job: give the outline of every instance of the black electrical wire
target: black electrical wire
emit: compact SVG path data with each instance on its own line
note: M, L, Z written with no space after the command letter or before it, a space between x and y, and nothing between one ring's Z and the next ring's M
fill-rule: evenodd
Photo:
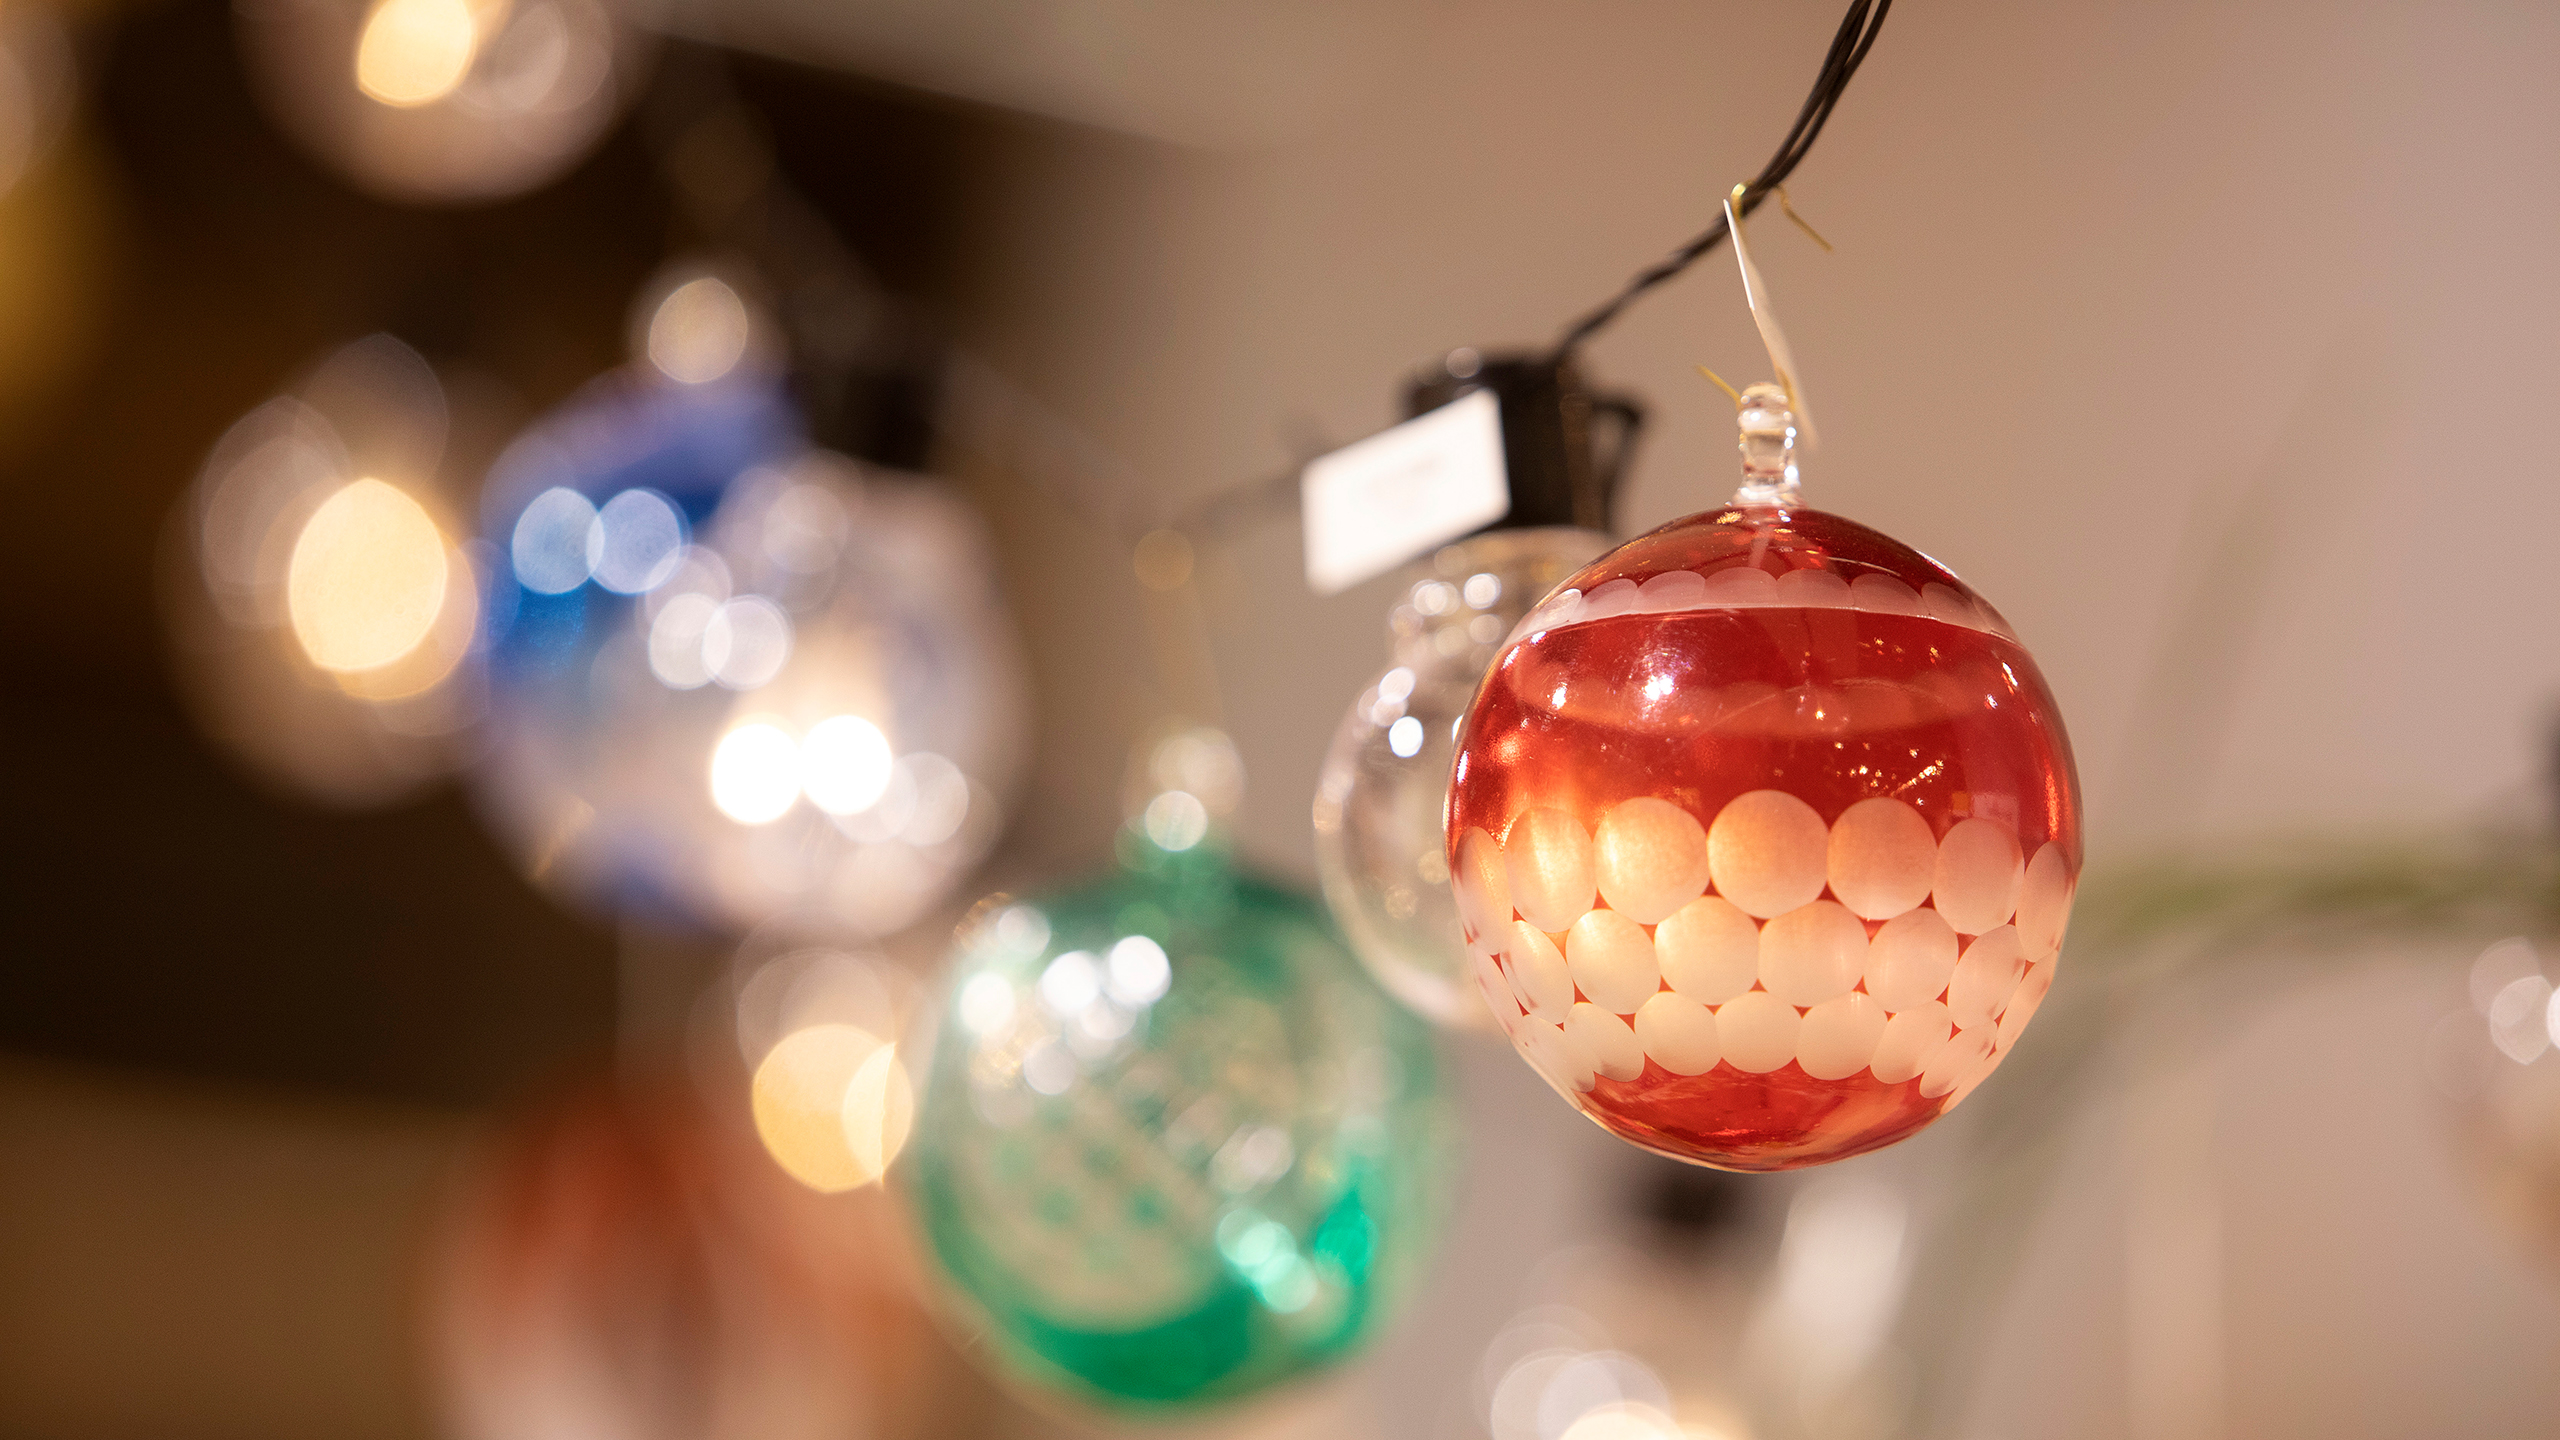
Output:
M1094 494L1138 488L1129 467L1041 408L985 365L952 351L952 388L983 402L966 408L992 411L975 447L1019 463L1031 451L1051 461L1024 478L1072 512L1124 540L1160 527L1213 537L1244 528L1261 515L1279 512L1298 497L1299 467L1221 489L1156 514L1131 514L1127 505L1103 504ZM690 85L671 87L653 129L670 187L689 200L699 200L676 153L692 130L717 120L756 151L765 175L747 207L711 205L695 222L710 237L747 251L793 293L824 288L854 298L856 310L873 310L884 297L875 280L772 168L771 156L717 63L704 63ZM1746 217L1791 174L1817 139L1842 93L1872 47L1892 0L1852 0L1795 123L1765 168L1748 183L1736 210ZM1638 298L1676 276L1728 237L1721 211L1711 228L1631 279L1617 295L1573 324L1551 349L1550 360L1561 362Z
M1766 166L1747 185L1736 211L1745 217L1786 180L1814 143L1844 90L1871 48L1892 0L1852 0L1805 103L1788 135ZM1728 225L1721 213L1706 231L1631 279L1618 294L1580 319L1565 331L1550 354L1558 362L1568 357L1581 343L1616 319L1635 299L1675 277L1727 238Z

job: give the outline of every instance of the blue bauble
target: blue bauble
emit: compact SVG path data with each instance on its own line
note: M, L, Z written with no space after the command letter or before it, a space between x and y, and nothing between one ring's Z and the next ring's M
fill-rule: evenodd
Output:
M839 928L880 933L904 926L945 897L992 842L1023 758L1023 685L1016 647L977 520L940 486L811 449L781 389L760 378L682 385L635 370L599 379L519 438L494 467L483 508L484 534L508 561L487 611L492 724L475 785L484 810L543 883L588 908L623 918L740 930L786 910L817 911Z

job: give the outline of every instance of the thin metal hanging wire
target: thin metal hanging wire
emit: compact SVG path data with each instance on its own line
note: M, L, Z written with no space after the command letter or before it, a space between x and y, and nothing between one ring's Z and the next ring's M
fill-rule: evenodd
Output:
M1760 174L1744 184L1737 211L1746 218L1789 177L1817 139L1842 94L1873 45L1892 0L1852 0L1805 103L1784 141ZM1619 293L1566 328L1551 352L1551 358L1561 361L1591 336L1611 323L1636 299L1678 275L1729 237L1729 221L1721 213L1712 226L1659 262L1635 275Z

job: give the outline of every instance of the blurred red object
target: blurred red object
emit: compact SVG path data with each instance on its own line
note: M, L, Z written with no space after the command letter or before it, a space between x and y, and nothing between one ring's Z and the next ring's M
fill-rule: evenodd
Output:
M463 1175L430 1256L428 1348L448 1432L462 1440L832 1440L913 1433L972 1386L915 1301L907 1240L880 1188L822 1197L789 1181L741 1127L724 1123L679 1079L657 1084L589 1084L495 1137Z

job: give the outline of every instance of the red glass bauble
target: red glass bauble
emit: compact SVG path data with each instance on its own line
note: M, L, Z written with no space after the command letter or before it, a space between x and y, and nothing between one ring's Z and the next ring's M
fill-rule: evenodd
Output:
M1911 1135L1963 1100L2012 1047L2051 983L2081 861L2077 780L2058 711L2035 665L2002 617L1937 561L1874 531L1818 510L1742 504L1668 524L1581 570L1525 619L1486 674L1465 727L1447 801L1449 862L1479 987L1521 1052L1570 1102L1625 1140L1687 1161L1740 1170L1783 1170L1857 1155Z
M911 1252L882 1194L819 1196L784 1175L743 1129L711 1111L675 1076L588 1086L536 1111L492 1139L461 1177L430 1255L429 1355L450 1434L461 1440L726 1440L854 1440L940 1431L975 1392L914 1299Z

